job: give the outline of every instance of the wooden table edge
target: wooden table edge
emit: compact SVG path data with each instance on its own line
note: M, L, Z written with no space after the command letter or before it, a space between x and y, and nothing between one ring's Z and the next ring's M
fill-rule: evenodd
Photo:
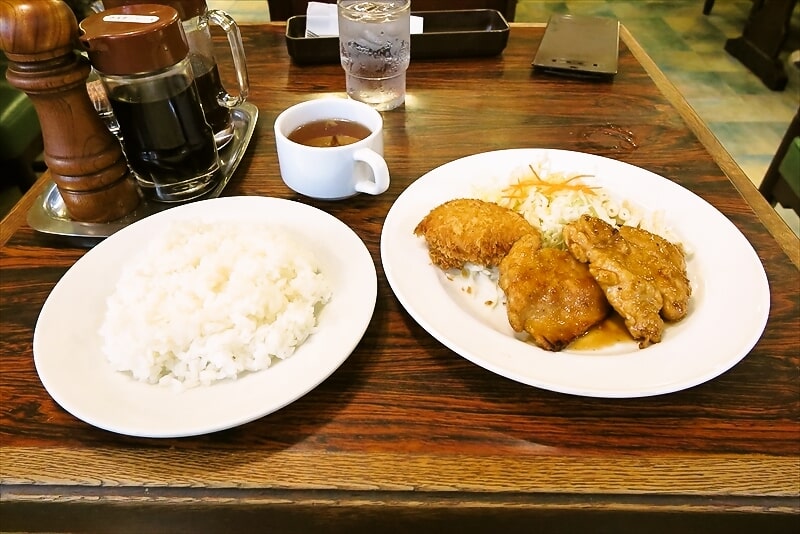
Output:
M331 451L310 458L306 451L215 451L211 454L190 450L168 449L127 449L97 448L86 450L63 448L5 447L0 450L4 460L0 472L0 487L31 487L35 487L40 498L59 498L65 487L100 488L148 487L202 489L205 496L215 497L215 491L230 488L246 490L291 491L326 490L349 493L366 492L374 499L384 492L478 495L491 494L589 496L615 495L708 498L775 499L784 508L788 498L796 512L800 512L799 490L797 484L800 467L800 458L757 454L667 454L645 455L623 454L610 458L589 452L578 455L524 454L511 456L403 454L378 452L369 454ZM74 465L92 466L91 476L81 476L71 470ZM420 485L417 480L428 480L427 485ZM675 494L675 487L681 487L680 495ZM9 494L2 499L14 498Z
M36 200L50 182L49 171L46 171L17 202L0 222L0 247L4 246L17 230L27 222L27 213L33 205Z
M520 512L529 511L553 513L597 512L652 513L767 515L798 516L797 498L713 497L714 503L704 496L686 498L682 496L624 495L605 496L578 494L509 494L475 493L387 492L377 496L373 493L326 490L303 492L280 490L265 492L260 490L246 491L239 489L209 494L192 495L190 490L180 492L151 488L144 495L141 490L127 491L123 488L104 488L104 492L86 491L78 495L64 495L64 486L51 493L42 493L38 487L7 487L3 491L2 505L10 507L32 505L41 507L41 513L47 513L54 504L71 506L110 507L178 509L260 508L298 506L307 509L341 508L391 510L405 509L434 510L470 509Z

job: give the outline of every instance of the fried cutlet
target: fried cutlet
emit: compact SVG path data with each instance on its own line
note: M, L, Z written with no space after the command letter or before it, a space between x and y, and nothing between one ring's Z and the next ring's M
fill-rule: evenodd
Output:
M564 227L563 236L569 251L580 261L588 264L590 272L603 289L610 304L623 318L627 328L641 348L660 341L664 327L664 319L677 320L685 316L691 291L682 250L660 237L643 230L631 229L618 230L600 219L585 215Z
M424 236L429 249L429 255L433 263L444 270L463 267L465 263L469 262L490 267L496 266L508 252L516 241L524 235L532 235L536 242L540 243L540 233L523 216L509 209L494 203L476 199L455 199L444 203L436 207L418 223L414 231L416 235Z
M519 239L499 265L499 285L506 295L508 320L513 329L518 332L526 331L531 337L535 344L546 350L559 351L606 317L611 309L602 289L591 275L587 266L574 258L568 251L552 248L540 248L537 238L526 235Z

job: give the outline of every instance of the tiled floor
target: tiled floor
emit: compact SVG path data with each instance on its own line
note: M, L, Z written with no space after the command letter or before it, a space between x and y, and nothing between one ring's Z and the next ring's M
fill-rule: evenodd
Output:
M800 104L800 71L789 66L790 82L783 92L770 91L744 66L723 50L726 38L739 36L752 3L748 0L718 0L709 16L702 15L702 0L519 0L515 17L518 22L545 22L552 13L563 12L616 16L632 33L705 122L756 186L760 183L775 151L792 117ZM208 0L209 7L226 10L240 24L267 21L269 16L266 0ZM794 41L787 50L800 49L800 9L795 9L793 25ZM778 207L778 211L795 231L800 235L800 220L794 212ZM0 215L3 208L0 198Z

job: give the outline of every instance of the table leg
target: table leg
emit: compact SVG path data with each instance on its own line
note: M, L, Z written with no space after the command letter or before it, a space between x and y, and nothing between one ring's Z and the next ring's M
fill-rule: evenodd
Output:
M798 0L756 0L744 26L742 37L728 39L725 45L725 50L739 60L761 79L764 84L772 90L780 91L784 89L788 80L783 64L778 57L788 36L791 20L791 15Z

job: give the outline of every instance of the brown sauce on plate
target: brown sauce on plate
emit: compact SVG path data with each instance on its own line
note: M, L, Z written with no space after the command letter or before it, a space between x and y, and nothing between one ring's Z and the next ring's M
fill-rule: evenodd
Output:
M607 347L623 341L632 341L633 339L625 326L623 318L617 312L612 312L608 317L593 327L585 334L574 341L569 346L570 349L581 350L589 350Z

